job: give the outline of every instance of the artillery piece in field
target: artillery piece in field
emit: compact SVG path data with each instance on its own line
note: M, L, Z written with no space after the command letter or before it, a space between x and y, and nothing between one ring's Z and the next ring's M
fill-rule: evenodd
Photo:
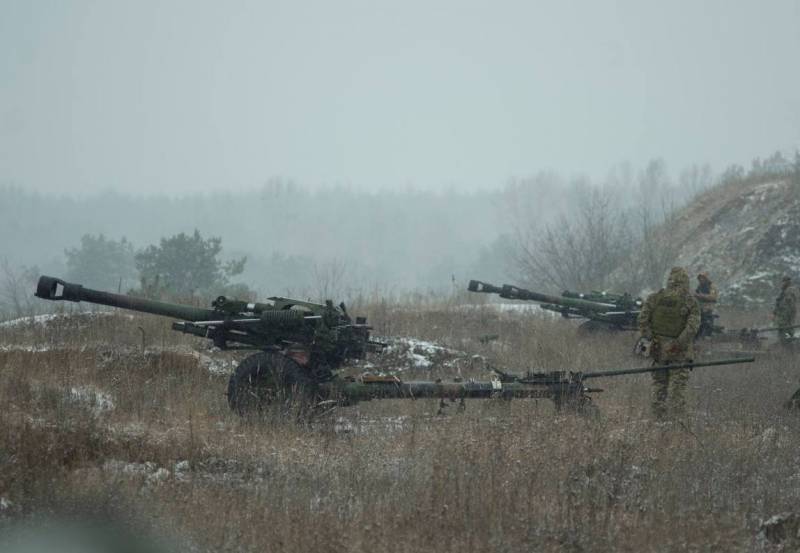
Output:
M44 300L86 302L180 319L172 323L173 330L212 340L218 348L256 350L239 364L230 377L227 390L228 404L233 411L241 415L263 412L272 407L283 413L333 405L348 405L363 401L398 398L438 398L443 406L445 400L462 401L468 398L547 398L553 400L557 408L567 407L579 412L595 410L589 393L603 391L584 384L589 379L684 368L751 362L753 358L740 358L681 365L591 372L558 371L530 371L520 376L497 370L491 380L404 381L397 377L365 374L357 377L345 377L336 373L350 362L364 358L369 351L380 352L385 345L370 338L370 328L363 317L351 318L343 304L336 306L329 300L322 304L281 297L270 297L263 304L218 297L209 309L164 302L94 290L53 277L41 276L35 295Z
M312 399L319 387L335 379L335 371L349 362L364 358L368 351L382 349L383 345L370 339L370 328L363 317L351 318L343 303L336 307L329 299L323 304L273 296L262 302L248 302L220 296L213 301L210 309L151 300L134 296L103 292L47 276L40 276L35 295L45 300L86 302L179 319L172 323L173 330L209 339L220 349L257 350L241 362L230 377L227 392L229 407L241 415L275 403L289 403L300 397Z
M471 279L467 289L472 292L496 294L505 299L538 302L542 309L559 313L565 318L584 319L585 323L580 327L586 330L636 330L638 317L643 301L628 294L615 294L597 291L586 294L564 290L561 296L544 294L507 284L499 286Z

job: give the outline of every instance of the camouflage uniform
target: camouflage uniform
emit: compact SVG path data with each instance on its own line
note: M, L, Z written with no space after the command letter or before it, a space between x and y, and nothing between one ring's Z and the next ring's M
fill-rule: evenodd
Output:
M698 302L691 292L688 273L683 268L675 267L670 272L666 288L649 296L645 301L638 319L639 329L642 337L652 340L651 354L656 365L690 362L693 358L693 341L700 324L700 310ZM652 402L653 413L660 418L664 417L668 412L679 413L685 409L685 397L689 374L689 369L677 369L669 371L658 371L653 373Z
M711 336L713 332L714 322L714 313L713 308L718 299L718 291L710 279L708 273L702 272L697 275L698 285L694 294L700 305L700 324L696 338Z
M790 277L787 276L782 279L782 285L780 293L776 300L775 306L773 313L776 326L780 329L779 334L781 343L785 346L789 346L793 342L794 336L794 329L788 328L796 324L797 305L800 300L800 296L796 287L792 285Z

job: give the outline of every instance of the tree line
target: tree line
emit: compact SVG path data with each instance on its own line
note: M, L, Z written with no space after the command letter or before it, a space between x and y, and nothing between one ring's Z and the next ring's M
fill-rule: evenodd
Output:
M568 178L549 172L509 180L503 187L476 191L360 190L342 186L311 190L287 179L275 178L248 192L183 196L137 196L111 192L87 197L50 197L11 186L0 186L0 233L9 238L0 247L0 317L30 311L35 277L44 271L103 289L198 298L220 292L260 296L283 295L311 298L398 297L410 292L437 297L461 290L470 278L517 283L542 291L605 289L636 292L657 286L676 253L664 232L681 206L709 187L743 179L791 174L800 163L777 154L753 161L750 170L735 165L716 175L708 166L694 165L672 175L662 160L653 160L639 169L625 163L613 168L604 179Z

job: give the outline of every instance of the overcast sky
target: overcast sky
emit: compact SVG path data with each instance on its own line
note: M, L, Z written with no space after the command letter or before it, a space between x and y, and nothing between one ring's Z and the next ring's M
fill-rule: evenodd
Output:
M357 1L165 1L0 0L0 181L43 191L75 189L85 193L110 188L144 193L253 188L272 176L292 177L305 184L350 183L359 187L493 187L542 169L602 177L613 164L626 160L637 165L662 156L673 171L691 162L709 162L718 170L734 161L746 165L753 157L800 147L800 0L748 1L484 1L447 0Z

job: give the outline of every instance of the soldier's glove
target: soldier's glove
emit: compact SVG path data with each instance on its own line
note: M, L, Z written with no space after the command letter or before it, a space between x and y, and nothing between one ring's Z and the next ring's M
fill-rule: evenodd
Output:
M642 336L637 342L634 348L634 354L647 358L652 355L652 349L653 343L649 338Z

